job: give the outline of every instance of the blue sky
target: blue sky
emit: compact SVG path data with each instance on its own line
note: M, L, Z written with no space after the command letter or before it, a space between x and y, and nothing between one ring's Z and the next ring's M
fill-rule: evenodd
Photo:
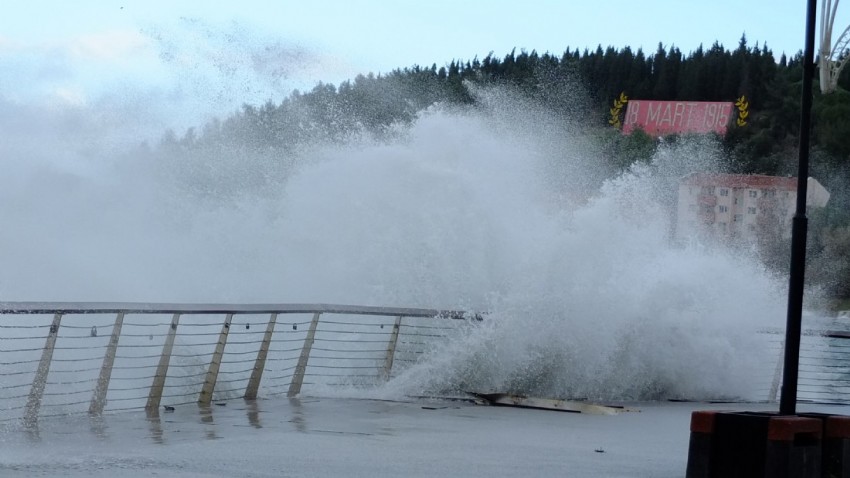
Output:
M767 43L777 56L782 52L793 54L803 47L805 1L660 0L649 2L616 0L578 1L422 0L370 1L360 0L309 2L242 0L238 2L190 1L29 0L4 2L0 25L0 99L20 103L87 106L117 97L171 99L192 122L208 114L270 99L279 100L294 88L309 89L320 81L336 83L360 73L383 72L413 64L442 66L454 59L482 58L490 52L501 57L514 48L561 54L567 47L627 46L653 52L659 43L677 46L686 53L717 41L733 49L744 32L750 45ZM850 22L850 6L837 10L836 37Z

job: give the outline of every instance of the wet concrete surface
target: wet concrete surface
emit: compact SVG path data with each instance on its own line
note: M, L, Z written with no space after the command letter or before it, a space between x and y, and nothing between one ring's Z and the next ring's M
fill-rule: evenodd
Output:
M609 416L476 405L460 401L422 400L404 402L326 398L237 400L205 407L187 404L151 417L142 412L112 414L101 417L77 416L41 418L37 428L7 422L0 433L0 476L51 476L298 477L321 476L369 477L428 476L511 476L666 477L683 476L687 459L690 413L695 409L772 410L776 405L680 403L652 403L628 404L638 410ZM804 409L847 414L848 407L819 407Z

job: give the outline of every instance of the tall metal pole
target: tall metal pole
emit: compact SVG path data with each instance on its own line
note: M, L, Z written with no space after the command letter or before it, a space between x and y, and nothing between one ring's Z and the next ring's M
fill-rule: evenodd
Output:
M804 284L806 240L807 230L806 202L809 161L809 145L812 101L812 80L814 73L814 49L816 0L808 0L804 51L798 174L797 179L797 189L796 212L792 222L792 243L784 363L782 391L780 401L780 414L791 415L796 414L796 400L797 392Z

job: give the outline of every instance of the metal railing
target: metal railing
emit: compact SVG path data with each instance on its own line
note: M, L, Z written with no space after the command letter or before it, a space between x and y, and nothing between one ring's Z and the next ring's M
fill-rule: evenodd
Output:
M189 304L0 302L0 421L23 418L25 423L36 424L39 417L89 411L93 416L108 411L143 409L156 414L161 407L195 403L207 405L214 401L238 398L255 399L262 394L296 396L306 387L373 387L381 384L426 354L434 345L463 330L462 325L477 322L482 317L461 311L324 304ZM850 330L827 328L805 330L802 338L798 401L850 404ZM782 373L782 343L780 330L765 330L760 333L773 357L763 365L762 381L753 384L756 399L776 402Z
M850 404L850 331L833 328L812 328L803 330L800 346L800 358L797 397L798 402ZM761 382L760 391L766 396L766 400L772 402L777 401L782 379L782 368L784 355L783 330L762 330L762 336L766 338L776 357L771 383Z
M461 311L326 304L179 304L8 302L0 304L0 413L12 414L1 418L23 418L25 424L35 424L42 415L71 413L86 405L89 413L97 416L107 410L144 409L155 415L164 403L168 406L196 402L201 405L228 398L256 399L261 386L272 395L286 390L287 397L297 396L305 385L348 386L374 386L388 380L400 365L410 365L433 344L471 321L480 321L482 317Z

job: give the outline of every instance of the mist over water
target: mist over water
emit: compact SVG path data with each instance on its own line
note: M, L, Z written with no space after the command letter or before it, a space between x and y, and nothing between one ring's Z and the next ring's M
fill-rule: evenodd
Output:
M709 141L684 141L662 147L652 164L637 166L611 181L578 118L564 124L502 90L478 91L481 107L465 110L433 107L390 142L357 141L345 146L317 146L293 158L252 158L236 154L207 157L208 162L181 162L122 154L105 138L108 148L66 143L74 136L27 130L39 139L0 144L4 174L0 178L0 300L200 302L314 302L463 309L486 312L486 321L460 339L439 345L423 362L408 369L377 393L389 395L485 390L610 399L741 396L763 356L753 331L784 318L781 286L745 254L692 244L674 247L670 239L676 180L688 171L717 168L718 148Z

